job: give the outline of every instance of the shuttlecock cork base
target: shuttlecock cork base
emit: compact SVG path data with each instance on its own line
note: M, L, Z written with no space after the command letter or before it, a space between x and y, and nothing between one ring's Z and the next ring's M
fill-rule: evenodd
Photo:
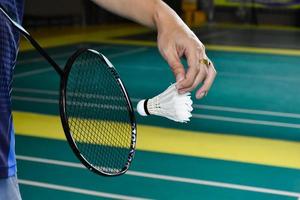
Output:
M179 94L176 88L176 84L172 84L172 85L168 87L165 91L158 95L152 98L139 101L137 108L138 113L142 116L155 115L167 118L177 122L188 122L192 116L191 112L192 112L193 108L192 107L192 102L190 94L191 93Z

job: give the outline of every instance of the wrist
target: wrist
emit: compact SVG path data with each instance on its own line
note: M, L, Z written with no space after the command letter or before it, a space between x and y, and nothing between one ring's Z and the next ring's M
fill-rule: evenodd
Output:
M154 25L156 28L158 32L162 32L166 29L170 29L176 26L180 26L184 25L183 21L181 19L176 13L175 11L171 9L168 5L163 2L164 1L158 0L160 1L156 1L155 6L153 18Z

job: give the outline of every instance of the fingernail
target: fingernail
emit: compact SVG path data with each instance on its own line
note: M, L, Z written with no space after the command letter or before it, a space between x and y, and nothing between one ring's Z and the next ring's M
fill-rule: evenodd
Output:
M204 91L202 92L199 94L199 92L196 96L197 99L203 98L203 97L207 95L208 94Z

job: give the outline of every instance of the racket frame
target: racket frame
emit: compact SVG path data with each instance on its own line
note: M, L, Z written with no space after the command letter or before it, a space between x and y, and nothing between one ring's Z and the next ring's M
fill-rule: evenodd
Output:
M100 175L109 176L116 176L124 174L128 169L135 155L136 137L137 132L136 123L133 107L127 92L115 68L106 57L102 54L92 49L85 48L81 48L74 53L68 60L66 64L61 78L60 91L60 98L59 102L61 121L66 137L71 148L73 152L83 165L91 171ZM125 99L126 99L127 107L128 112L131 125L131 142L128 156L127 161L124 166L119 172L115 173L108 173L104 171L98 169L89 163L87 159L81 154L71 133L66 109L67 97L66 98L67 93L66 89L68 81L68 76L70 72L75 61L79 56L87 51L94 54L100 58L101 62L105 63L108 70L110 71L121 90Z
M134 157L135 151L137 130L136 125L136 121L131 101L125 88L116 70L107 58L102 54L92 49L82 48L76 51L68 60L63 70L59 66L39 44L30 34L28 31L10 17L4 7L0 3L0 11L15 28L27 39L40 54L40 55L46 59L60 76L60 98L59 102L60 114L61 121L64 131L67 140L73 152L83 165L91 171L97 174L107 176L117 176L125 173L128 169ZM75 61L77 57L87 51L97 54L100 60L105 63L117 82L122 91L127 103L127 108L131 125L131 130L132 136L131 141L130 150L127 161L121 171L115 174L107 173L96 168L89 163L80 152L71 134L66 113L66 87L69 73L70 73L72 66Z

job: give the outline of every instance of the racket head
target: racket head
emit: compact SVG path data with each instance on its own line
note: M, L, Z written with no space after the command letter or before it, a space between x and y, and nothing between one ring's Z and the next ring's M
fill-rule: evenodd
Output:
M63 127L67 140L73 151L80 161L84 165L90 170L98 174L108 176L115 176L123 174L127 171L133 159L135 153L136 139L137 132L134 111L128 94L116 70L107 58L103 55L95 50L82 48L75 52L68 60L64 69L63 75L61 76L60 95L60 114Z

